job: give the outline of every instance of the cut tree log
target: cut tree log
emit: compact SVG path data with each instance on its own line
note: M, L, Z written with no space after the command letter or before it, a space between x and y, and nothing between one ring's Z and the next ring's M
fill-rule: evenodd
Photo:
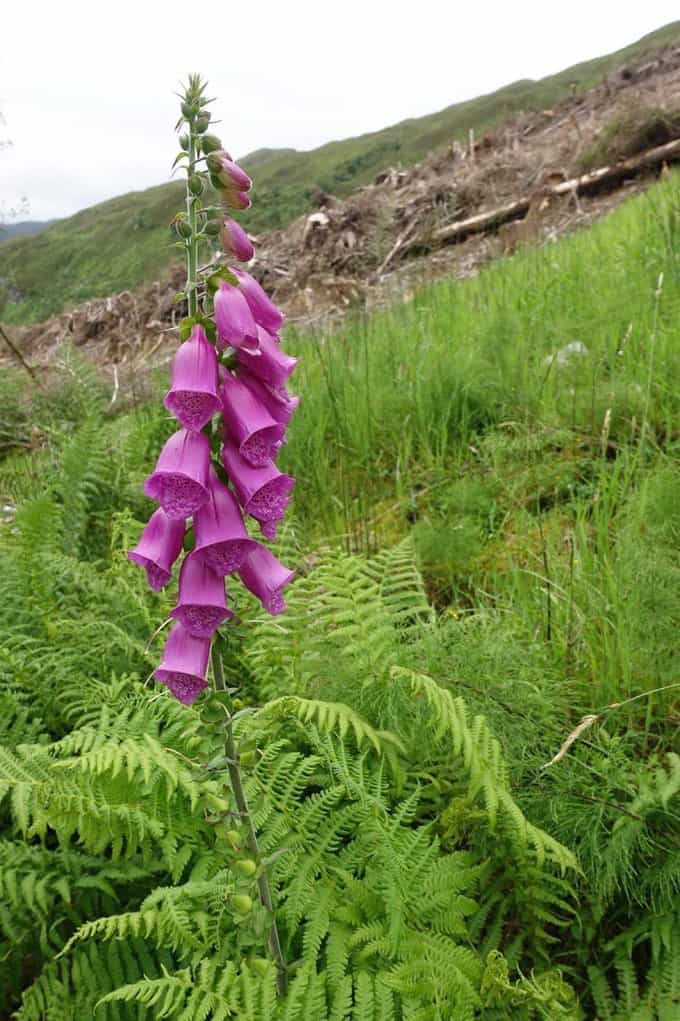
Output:
M655 166L680 160L680 138L613 165L606 166L546 189L545 196L560 196L570 193L578 195L614 187L622 180L640 173ZM422 237L416 238L407 246L402 247L401 252L421 246L425 243L439 245L456 243L473 234L495 229L505 222L522 218L529 211L533 197L528 195L493 209L437 229L426 240Z

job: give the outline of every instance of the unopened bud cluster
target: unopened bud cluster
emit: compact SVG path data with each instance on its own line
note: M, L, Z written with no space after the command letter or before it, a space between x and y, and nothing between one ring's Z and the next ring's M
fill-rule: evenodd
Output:
M144 493L158 504L129 559L145 568L150 586L158 591L171 581L173 566L192 536L193 547L184 557L179 574L179 592L163 660L155 675L180 700L190 705L206 685L206 672L214 631L233 614L226 602L225 577L235 574L271 614L285 610L282 592L293 576L262 543L249 534L243 516L256 520L262 536L272 540L288 505L295 480L278 469L275 462L299 398L290 395L285 384L298 362L281 350L279 333L284 317L253 276L239 268L221 264L201 281L197 263L201 240L219 234L227 257L248 263L255 253L247 232L223 210L248 208L251 179L231 158L216 135L207 133L210 120L202 82L192 75L181 104L179 158L187 170L187 211L174 222L188 258L187 297L189 312L180 329L181 344L174 357L171 385L163 402L180 426L161 450L155 469L144 484ZM217 192L221 208L204 210L199 200L210 184Z

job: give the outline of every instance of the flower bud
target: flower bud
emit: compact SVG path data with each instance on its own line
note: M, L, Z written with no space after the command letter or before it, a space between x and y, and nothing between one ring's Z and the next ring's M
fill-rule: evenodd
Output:
M203 152L207 154L222 150L222 142L216 135L210 134L205 134L201 140L201 145Z
M230 254L240 261L248 262L254 257L254 251L252 243L247 234L239 224L231 218L225 216L221 230L221 238L223 247L226 253Z
M201 715L203 721L212 724L217 724L224 721L224 714L217 705L209 704L207 706L203 706Z
M221 231L221 225L220 221L208 221L205 227L205 233L211 236L218 236Z
M198 117L196 121L196 129L200 134L206 131L211 119L209 112L202 112Z
M256 874L257 868L256 862L251 859L243 859L235 862L233 866L234 870L247 877L251 877Z
M181 111L183 115L186 119L191 119L194 114L194 109L193 105L185 101L181 105Z
M223 188L239 192L245 192L251 189L252 183L251 179L239 165L232 161L228 154L222 150L209 153L207 157L207 164L212 174L216 176Z
M197 174L193 174L189 177L188 184L190 192L195 196L200 196L203 190L204 184L203 178Z
M253 204L246 192L240 192L230 188L223 188L218 183L219 196L222 203L225 208L232 208L242 210L248 209Z
M247 895L238 894L233 896L231 899L232 906L237 913L245 915L251 913L253 906L252 898Z
M184 133L180 137L179 141L181 149L188 153L190 146L190 138L188 134Z
M234 850L238 850L241 845L241 835L238 831L234 830L230 830L224 835L227 841Z
M191 237L192 233L191 225L185 219L179 219L175 221L175 229L178 235L182 238L187 239Z

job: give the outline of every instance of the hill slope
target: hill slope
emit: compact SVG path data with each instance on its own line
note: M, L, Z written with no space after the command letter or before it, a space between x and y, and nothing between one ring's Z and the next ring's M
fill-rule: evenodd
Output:
M344 196L390 163L411 164L456 138L465 138L472 127L479 136L519 110L538 110L557 102L575 90L584 91L620 65L680 39L680 22L673 22L620 51L574 66L536 82L523 80L467 102L456 104L429 116L404 121L379 131L332 143L307 152L262 149L241 161L245 167L256 171L253 208L243 221L253 233L283 226L306 209L316 187ZM69 303L133 286L156 278L172 259L174 251L168 225L182 201L183 183L175 182L127 194L80 212L37 236L4 243L0 281L9 285L12 304L3 315L8 321L25 322L46 317Z
M57 221L53 219L45 221L35 221L31 220L0 224L0 243L19 237L29 236L41 232Z

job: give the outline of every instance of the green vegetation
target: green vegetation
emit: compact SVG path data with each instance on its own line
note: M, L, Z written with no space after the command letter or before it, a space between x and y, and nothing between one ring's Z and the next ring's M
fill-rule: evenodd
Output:
M627 158L652 147L662 145L677 138L680 133L680 110L638 105L634 106L625 113L612 119L598 135L590 146L585 149L580 158L581 168L585 171Z
M612 54L570 68L538 81L518 81L490 94L453 105L429 116L406 120L383 130L328 144L307 152L262 149L241 161L247 170L256 171L252 209L241 219L252 233L283 226L309 208L311 195L318 187L343 196L370 180L387 165L397 163L408 166L456 139L466 139L470 128L480 135L521 110L540 110L598 83L612 68L680 38L680 22L675 22ZM183 200L181 184L174 183L118 197L61 221L36 237L5 241L0 247L0 283L10 284L13 302L1 313L6 321L18 323L39 320L61 310L65 305L155 280L176 254L168 226Z
M298 480L293 520L280 539L280 556L300 569L284 617L266 618L231 585L239 620L220 639L227 679L245 710L235 725L290 972L287 997L280 1003L252 878L244 874L221 734L220 695L203 696L191 710L175 703L149 680L163 638L150 638L172 604L168 594L154 595L124 555L150 509L139 487L171 425L158 401L110 418L107 395L87 367L70 362L60 387L31 395L3 378L0 430L11 452L0 467L0 502L8 519L0 534L0 1013L18 1009L18 1021L236 1018L278 1021L502 1021L672 1021L680 1003L680 753L678 746L677 618L680 611L680 483L677 386L680 358L680 176L673 175L593 228L549 248L499 262L475 280L425 289L412 301L326 337L288 334L285 345L303 356L297 378L303 399L283 454ZM566 738L587 714L587 726L553 762Z

